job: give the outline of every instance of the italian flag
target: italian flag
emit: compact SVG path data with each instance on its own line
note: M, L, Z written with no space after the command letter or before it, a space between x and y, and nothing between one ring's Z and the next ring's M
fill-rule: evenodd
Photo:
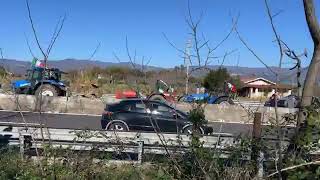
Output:
M33 58L32 63L31 62L32 67L44 67L44 63L43 63L39 60L37 58Z

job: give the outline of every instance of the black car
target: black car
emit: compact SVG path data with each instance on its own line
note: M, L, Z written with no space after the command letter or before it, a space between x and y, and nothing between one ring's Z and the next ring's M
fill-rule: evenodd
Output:
M110 130L125 131L148 131L153 132L155 131L169 133L190 133L192 130L192 123L188 119L188 115L181 111L177 110L170 106L164 103L158 101L154 101L137 99L127 99L114 104L107 104L105 110L102 115L101 123L102 129ZM212 127L203 126L199 130L203 134L209 134L213 131Z
M299 108L300 106L300 98L298 96L294 95L290 95L283 97L279 99L278 99L277 103L277 107L295 108ZM275 101L274 97L272 97L267 101L266 101L264 106L271 107L275 107Z

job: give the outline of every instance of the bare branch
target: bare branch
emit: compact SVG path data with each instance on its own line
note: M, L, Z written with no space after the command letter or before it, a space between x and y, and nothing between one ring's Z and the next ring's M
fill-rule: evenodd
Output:
M101 45L101 42L99 42L97 46L95 48L93 52L89 58L90 61L95 55L98 51Z
M267 177L271 177L281 172L285 172L286 171L291 170L305 166L313 165L317 165L320 164L320 161L312 161L314 162L310 162L297 165L292 166L282 169L279 171L273 173L267 176Z
M273 15L272 14L272 18L274 18L284 12L284 10L281 10L279 11Z
M215 50L221 46L230 36L235 29L236 28L239 17L239 15L238 15L235 21L234 21L231 29L227 35L212 49Z
M151 56L145 64L144 62L144 66L148 66L150 63L152 58ZM143 57L144 57L144 56L143 55Z
M113 52L113 56L116 58L119 63L121 63L121 60L120 59L115 52Z
M36 57L32 51L32 49L31 49L29 41L26 35L27 34L23 34L25 35L25 39L29 50L29 52L32 56L33 58L37 58Z
M136 57L136 49L135 51L134 58L133 60L130 54L128 40L127 35L126 37L126 49L127 55L131 64L134 69L136 69L135 59Z
M175 49L179 52L186 56L189 56L185 51L178 48L177 47L176 45L171 42L168 38L165 33L162 33L167 42Z
M236 49L233 50L229 52L228 51L226 52L225 53L223 57L222 62L220 65L220 67L222 67L225 61L226 57L232 54L238 50Z
M33 32L33 34L35 38L37 45L41 52L45 60L47 59L47 55L46 54L42 48L39 41L35 27L33 21L31 14L31 12L29 4L29 0L26 0L26 2L28 13L29 21L30 21Z
M49 57L51 51L58 37L59 36L62 29L63 28L66 17L66 13L62 18L62 21L60 16L58 23L56 25L53 35L52 35L50 43L47 49L47 57ZM58 28L59 26L59 30Z
M267 12L271 26L274 34L276 38L277 43L279 48L280 57L279 58L279 68L281 68L283 57L283 51L280 38L278 34L274 25L273 18L271 14L271 12L268 2L268 0L265 0L265 7L266 5Z
M239 39L242 43L251 53L252 54L256 57L257 60L261 63L271 72L275 75L276 75L278 74L274 71L255 53L253 49L250 48L246 42L242 37L238 31L236 26L235 28L235 31Z
M237 63L236 67L239 68L240 57L240 53L238 53L237 59Z

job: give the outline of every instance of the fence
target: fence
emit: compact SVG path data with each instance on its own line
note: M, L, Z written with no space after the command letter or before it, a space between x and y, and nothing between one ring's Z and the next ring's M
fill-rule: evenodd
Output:
M59 129L44 128L34 127L29 128L21 127L0 126L0 139L3 145L4 144L19 146L21 153L24 153L26 149L43 148L47 143L53 148L59 148L80 151L96 150L101 151L111 152L134 153L138 155L138 162L142 163L144 154L160 154L164 155L170 153L182 153L186 152L191 141L189 135L175 134L150 133L132 132L101 131L83 130ZM204 136L200 138L203 143L203 147L208 148L216 148L220 150L223 150L233 145L236 141L232 134L224 133L215 133L209 136Z

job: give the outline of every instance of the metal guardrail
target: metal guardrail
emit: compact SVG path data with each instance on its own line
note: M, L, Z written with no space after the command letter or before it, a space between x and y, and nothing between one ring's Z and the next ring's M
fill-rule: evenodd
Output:
M236 101L235 99L234 103L237 105L241 105L247 107L257 107L264 106L264 103L259 101Z
M81 151L96 150L101 151L112 152L133 153L138 154L138 162L142 162L143 154L160 154L164 155L168 153L183 153L187 151L191 141L188 135L153 133L129 132L101 131L85 130L58 129L46 128L32 127L30 128L20 127L0 126L0 138L8 142L9 145L20 146L20 151L23 152L27 149L42 148L50 142L51 147ZM215 133L209 136L204 136L199 139L203 142L203 147L208 148L213 148L223 150L235 144L235 139L233 135L228 133Z

